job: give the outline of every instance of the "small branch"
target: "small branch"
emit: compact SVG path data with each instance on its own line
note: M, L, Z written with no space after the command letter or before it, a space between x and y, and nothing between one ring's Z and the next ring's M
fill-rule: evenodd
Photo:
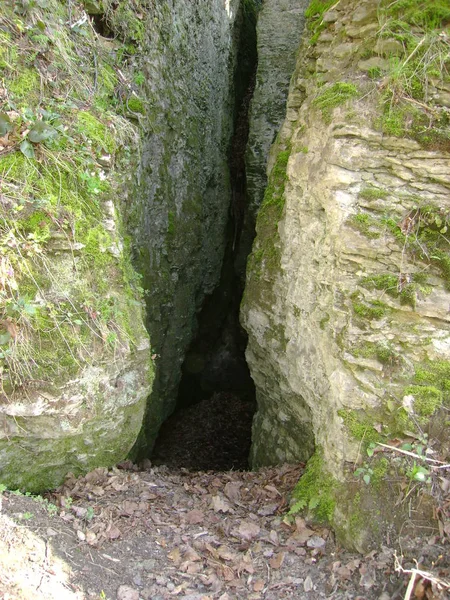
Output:
M410 600L411 594L413 590L415 581L417 577L427 580L437 585L441 589L450 589L450 582L438 577L432 573L425 571L423 571L417 568L411 569L404 569L401 564L399 559L396 553L394 553L395 566L395 570L402 573L411 575L404 599L405 600Z
M378 445L388 449L394 451L410 456L417 459L422 460L429 462L436 463L444 466L438 467L440 468L444 468L450 465L444 465L446 464L441 461L440 461L423 456L409 451L398 448L378 442Z
M414 586L417 574L416 570L413 569L411 575L406 592L404 598L404 600L410 600L411 595L413 591Z

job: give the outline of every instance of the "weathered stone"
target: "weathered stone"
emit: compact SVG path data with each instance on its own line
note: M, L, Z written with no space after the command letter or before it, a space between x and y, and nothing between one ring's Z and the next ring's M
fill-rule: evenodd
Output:
M255 88L250 107L249 121L250 125L249 138L246 153L246 172L248 207L242 237L240 254L238 258L238 269L244 274L246 259L252 244L256 214L262 201L267 180L266 171L270 147L284 118L290 79L295 67L295 55L304 26L304 12L309 4L308 0L267 0L263 3L258 19L258 63Z
M147 452L153 445L160 425L174 410L184 357L196 329L196 316L206 295L212 293L220 278L231 195L228 155L233 126L234 76L239 35L240 0L202 0L198 2L170 2L166 0L152 4L146 16L146 35L143 45L144 63L142 69L146 78L146 91L150 112L144 125L145 133L138 198L130 208L128 223L133 232L144 287L148 290L147 323L156 359L156 376L153 393L149 401L144 435Z
M377 6L373 2L369 1L368 2L362 3L351 13L351 21L360 25L366 24L366 23L371 21L372 25L376 18L377 10Z
M372 57L366 60L358 62L358 68L363 71L367 72L373 69L379 69L382 71L388 70L389 66L389 62L381 57Z
M441 92L433 95L433 100L437 105L444 106L448 108L450 108L450 92Z
M378 54L385 56L400 56L404 53L404 49L402 44L398 40L392 39L386 39L382 38L378 39L374 49Z
M322 19L324 23L333 23L338 20L339 14L337 11L330 10L330 11L325 12Z
M450 360L450 294L438 263L409 250L401 235L410 218L418 218L419 204L435 206L437 212L450 212L450 162L448 154L424 150L416 140L385 136L375 128L379 114L379 99L373 93L331 111L330 124L313 105L319 93L318 78L301 67L304 45L298 53L299 66L292 81L293 105L288 101L288 116L271 151L269 186L272 195L257 217L257 235L248 264L246 288L240 318L249 335L247 358L257 391L258 411L255 417L251 458L254 466L279 463L281 456L301 460L316 446L325 482L333 481L336 504L332 519L342 540L363 549L389 527L404 524L394 520L395 495L389 487L376 507L381 513L376 527L371 528L370 503L377 502L377 491L356 483L346 465L359 460L362 441L352 429L351 422L360 414L365 427L374 435L381 431L386 439L398 433L386 403L405 396L404 390L414 379L416 371L433 360L447 366ZM337 38L330 46L316 47L316 70L338 75L333 81L351 81L355 68L347 62L349 53L333 51L342 43ZM340 1L341 16L369 24L377 19L374 3L361 5L355 0ZM415 276L426 276L426 284L415 284ZM355 508L354 495L366 498ZM357 531L348 524L359 518ZM348 111L355 115L349 124ZM433 416L437 424L442 416Z

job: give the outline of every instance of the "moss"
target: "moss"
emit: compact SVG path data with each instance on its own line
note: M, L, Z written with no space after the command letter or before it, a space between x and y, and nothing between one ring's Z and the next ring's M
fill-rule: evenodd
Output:
M405 394L414 396L414 409L417 414L424 417L431 416L441 407L443 400L442 392L433 386L426 386L412 385L405 388Z
M265 191L262 207L263 211L265 207L273 205L279 207L281 217L281 212L284 206L284 199L285 183L287 179L287 166L291 150L289 149L278 152L277 159L270 175L269 183Z
M323 117L326 122L330 122L333 109L351 99L359 97L359 91L355 85L347 82L337 82L328 87L315 98L312 105L316 107L322 112Z
M371 483L376 489L382 485L385 478L388 473L390 468L390 464L388 459L384 457L380 457L376 456L371 460L370 465L372 470Z
M414 379L414 383L420 385L430 385L439 389L444 395L444 400L447 401L450 399L450 361L440 360L436 360L431 362L423 363L416 367Z
M134 113L144 114L145 112L145 107L144 103L141 99L134 96L131 96L127 101L126 105L128 110Z
M366 411L362 411L341 409L342 410L338 410L338 415L343 419L345 427L346 427L349 433L354 439L365 442L366 444L374 442L380 441L381 437L377 430L374 427L374 421L369 418Z
M113 135L109 128L96 117L89 112L85 111L81 111L77 113L77 128L78 132L86 136L96 146L98 151L103 151L113 153L116 148L116 143Z
M9 90L19 107L25 107L29 108L35 104L39 99L40 85L40 78L38 72L34 69L25 68L21 70L20 74L14 79L9 82Z
M284 195L287 178L287 174L286 170L290 155L291 149L289 145L287 149L279 151L276 161L271 171L268 184L266 188L261 208L258 214L257 225L257 238L252 252L249 258L248 268L255 278L258 280L263 271L275 272L279 266L280 252L277 244L278 236L278 232L277 225L283 213L285 199Z
M352 303L352 307L355 314L356 315L361 318L371 320L377 320L383 318L386 314L389 309L389 306L381 301L376 300L369 302L362 302L353 298Z
M175 214L173 211L169 211L168 216L168 223L167 232L169 236L173 236L175 232Z
M379 188L371 186L362 189L359 193L359 197L368 200L372 200L383 199L388 196L388 192Z
M359 346L352 349L352 353L354 356L366 358L374 358L384 365L395 366L401 362L401 359L399 355L391 345L387 343L381 343L365 342Z
M380 227L379 222L375 219L368 213L360 212L349 217L348 221L349 225L370 239L376 239L380 237Z
M293 497L296 501L291 508L291 513L295 513L301 510L308 510L312 512L317 520L321 522L329 522L332 520L336 504L335 493L337 483L334 477L325 470L323 456L321 450L317 450L311 459L308 461L304 475L302 476L294 490Z
M393 297L398 297L398 277L394 275L388 274L381 274L379 275L373 275L365 277L360 280L360 284L367 289L371 290L375 289L384 291L388 294Z

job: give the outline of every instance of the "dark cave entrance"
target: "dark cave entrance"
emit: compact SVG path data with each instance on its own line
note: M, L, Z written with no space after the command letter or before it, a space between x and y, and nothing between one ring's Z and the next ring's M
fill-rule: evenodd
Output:
M176 409L162 426L151 457L153 463L196 470L244 470L249 468L248 459L250 450L252 421L256 409L255 390L245 358L247 336L239 322L239 309L244 290L244 281L238 265L243 260L239 253L240 240L246 209L246 187L245 152L249 130L249 108L256 80L257 54L256 36L257 0L252 10L251 3L244 3L240 22L235 26L239 45L234 83L235 91L235 108L234 131L229 153L229 164L232 193L226 245L219 286L205 301L199 314L197 335L191 344L184 361Z

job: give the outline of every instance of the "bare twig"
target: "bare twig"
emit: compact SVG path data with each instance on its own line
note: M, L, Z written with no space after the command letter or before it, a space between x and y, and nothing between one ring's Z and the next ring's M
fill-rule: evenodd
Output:
M444 466L449 466L444 463L435 459L433 459L399 448L378 442L378 445L388 449L394 451L410 456L417 459L422 460L429 462L435 463L441 465L445 465L438 468L444 468Z
M433 573L416 568L410 569L404 569L399 558L396 553L394 553L395 567L395 571L411 575L404 599L405 600L409 600L414 587L414 584L417 577L424 579L433 583L440 589L450 589L450 581L439 577Z

